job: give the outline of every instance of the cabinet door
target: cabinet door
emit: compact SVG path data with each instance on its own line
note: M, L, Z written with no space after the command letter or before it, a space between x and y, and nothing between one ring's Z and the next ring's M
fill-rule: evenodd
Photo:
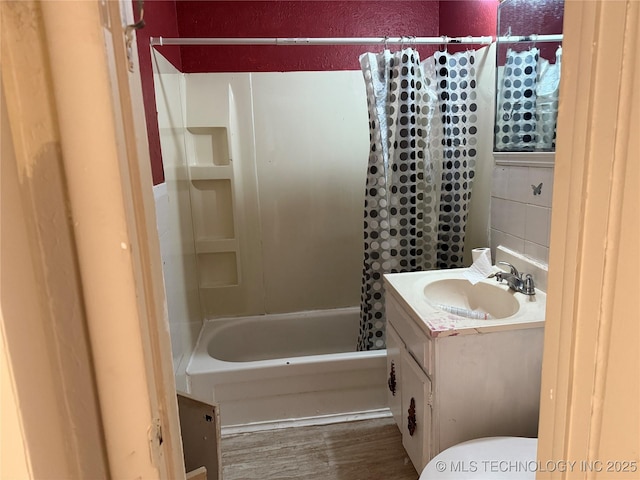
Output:
M419 327L416 323L405 311L394 297L388 294L385 298L386 304L386 312L387 320L393 327L398 335L402 340L407 350L417 361L428 375L432 375L430 347L431 343L426 335Z
M409 354L403 351L402 356L402 411L403 421L401 429L402 431L403 445L417 471L421 473L430 458L431 434L431 381Z
M398 426L402 430L403 419L401 395L402 376L401 373L402 369L401 350L403 350L404 346L398 335L391 325L387 323L386 332L387 366L387 395L389 407Z

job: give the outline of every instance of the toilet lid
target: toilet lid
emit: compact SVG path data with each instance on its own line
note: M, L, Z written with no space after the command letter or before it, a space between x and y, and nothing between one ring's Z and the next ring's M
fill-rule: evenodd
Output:
M469 441L456 445L445 450L432 459L427 465L420 476L420 480L534 480L538 465L536 461L537 443L537 438L507 437L488 437Z

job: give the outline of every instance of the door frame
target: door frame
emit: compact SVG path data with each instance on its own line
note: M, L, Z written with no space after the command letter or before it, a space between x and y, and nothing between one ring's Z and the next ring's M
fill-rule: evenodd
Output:
M38 272L31 286L42 308L34 317L34 325L46 329L53 323L55 333L43 339L48 356L34 352L34 367L54 370L61 381L38 386L18 364L19 346L10 328L3 327L4 361L17 408L14 412L27 469L34 476L55 472L70 478L185 478L165 297L136 47L130 49L135 72L129 73L125 35L126 25L133 24L132 2L124 0L51 2L27 0L18 2L2 2L2 78L17 172L17 183L25 216L31 227L26 229L34 269ZM37 441L36 426L26 420L38 403L30 393L40 388L39 395L57 406L42 423L59 423L52 433L64 450L54 464ZM74 388L69 356L79 353L76 344L86 344L76 363L90 365L83 388ZM37 177L42 168L57 181L59 205L49 207L53 181ZM57 241L69 255L64 264L51 263ZM98 425L100 430L84 438L74 426ZM79 279L75 285L56 274L58 268ZM4 327L20 320L2 316ZM71 232L65 239L60 231ZM2 227L13 227L9 220Z
M639 325L637 284L638 260L638 180L640 92L640 3L634 0L614 1L586 1L567 0L565 9L561 95L558 119L558 139L555 163L547 308L546 312L538 453L540 465L550 465L537 473L537 479L585 478L638 478L640 429L638 386L640 382ZM607 461L636 462L636 471L626 473L605 471ZM559 462L578 462L564 471Z

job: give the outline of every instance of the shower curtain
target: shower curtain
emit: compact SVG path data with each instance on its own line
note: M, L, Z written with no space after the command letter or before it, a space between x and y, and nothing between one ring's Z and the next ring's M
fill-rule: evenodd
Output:
M495 146L497 151L549 151L555 148L555 139L562 49L559 47L556 52L556 63L552 64L541 57L539 49L535 47L519 53L508 48L502 79L499 86L495 136Z
M398 52L368 53L361 56L360 61L366 86L370 129L370 149L366 184L364 218L364 253L358 350L385 349L385 312L382 274L461 266L464 240L464 233L475 163L476 149L475 57L472 51L453 54L439 52L421 64L417 50L405 49Z
M536 87L536 136L537 140L536 149L542 151L555 150L556 131L559 97L560 72L561 68L562 48L560 45L555 54L556 60L555 65L540 57L540 75Z

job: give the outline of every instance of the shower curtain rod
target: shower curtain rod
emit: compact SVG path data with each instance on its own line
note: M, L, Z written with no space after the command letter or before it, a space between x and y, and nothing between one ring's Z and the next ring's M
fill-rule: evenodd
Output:
M312 38L178 38L150 37L150 46L161 46L178 45L182 46L193 45L318 45L389 45L393 44L410 45L419 45L466 44L487 45L497 40L494 36L486 36L449 37L445 36L433 37L347 37L325 38L318 37ZM557 42L562 41L563 35L534 35L525 36L503 36L496 38L500 42L514 43L519 42Z

